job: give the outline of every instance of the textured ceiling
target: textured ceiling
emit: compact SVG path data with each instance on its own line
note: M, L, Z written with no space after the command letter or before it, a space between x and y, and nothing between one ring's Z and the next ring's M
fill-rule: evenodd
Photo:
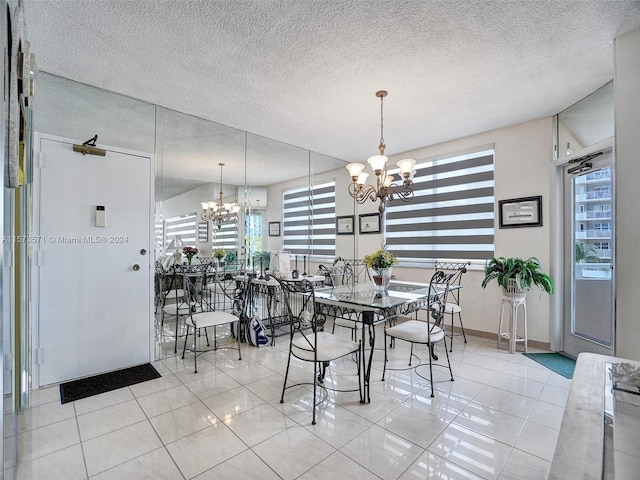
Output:
M389 91L384 110L387 154L393 154L558 113L608 82L613 76L613 40L619 35L640 28L640 1L463 1L233 0L23 0L27 33L41 70L231 126L347 161L361 161L376 152L379 138L380 104L374 93L382 88Z

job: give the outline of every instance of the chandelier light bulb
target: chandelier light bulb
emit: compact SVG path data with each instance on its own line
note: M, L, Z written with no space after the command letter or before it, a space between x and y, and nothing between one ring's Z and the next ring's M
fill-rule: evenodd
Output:
M416 160L412 159L405 159L398 161L396 164L400 170L401 175L412 175L414 165L416 164Z
M360 186L363 186L366 182L369 175L368 173L364 172L363 172L358 175L356 183Z
M388 160L387 156L381 155L375 155L370 157L369 157L367 161L371 167L374 172L382 171L385 167L386 163Z
M351 163L347 165L346 166L346 167L349 172L350 176L354 179L358 178L362 171L365 167L362 163Z

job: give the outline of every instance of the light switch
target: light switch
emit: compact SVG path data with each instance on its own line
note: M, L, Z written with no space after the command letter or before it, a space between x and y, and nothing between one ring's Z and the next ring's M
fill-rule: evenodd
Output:
M98 227L106 227L106 215L105 206L98 205L95 209L95 226Z

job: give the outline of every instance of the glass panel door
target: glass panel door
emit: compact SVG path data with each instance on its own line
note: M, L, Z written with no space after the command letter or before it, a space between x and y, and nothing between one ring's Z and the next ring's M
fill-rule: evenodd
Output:
M575 163L566 168L565 192L566 205L571 209L564 214L570 216L571 221L566 222L565 238L569 239L566 246L566 278L572 280L565 285L565 298L570 299L565 306L564 339L564 352L574 357L583 352L588 352L613 355L614 343L614 298L613 267L614 226L613 189L613 165L610 150L595 160L590 160L591 168L575 174L567 173L572 170L577 171Z

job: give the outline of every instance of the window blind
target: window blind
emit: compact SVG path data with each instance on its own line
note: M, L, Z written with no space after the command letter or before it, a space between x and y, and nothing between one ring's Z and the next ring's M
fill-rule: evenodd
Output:
M290 189L283 192L283 250L295 255L307 255L319 260L333 259L335 255L335 182L331 181L313 186Z
M195 213L192 213L170 218L167 219L165 224L166 232L166 244L168 245L175 238L176 245L189 246L195 246L196 238L197 218Z
M494 220L494 150L490 149L416 163L414 179L414 199L407 204L398 199L391 201L386 208L385 239L389 250L399 256L401 260L409 262L441 259L482 260L492 257L495 249L494 238L495 231Z
M219 230L215 224L212 225L213 238L212 245L213 249L220 248L224 249L227 253L232 251L238 252L239 231L237 222L228 222L221 224Z
M156 218L154 228L154 246L156 254L155 258L159 258L161 252L162 252L164 233L164 222Z

